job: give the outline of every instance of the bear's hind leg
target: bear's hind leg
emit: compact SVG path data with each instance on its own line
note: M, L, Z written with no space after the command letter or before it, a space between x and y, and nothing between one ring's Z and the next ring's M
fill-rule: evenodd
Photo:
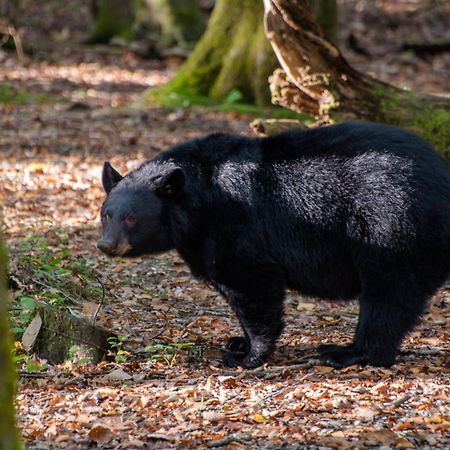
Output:
M361 296L359 318L354 343L348 346L322 347L320 358L323 363L337 367L343 367L355 364L379 366L389 367L394 364L398 350L404 337L415 325L426 304L427 295L411 292L379 286L376 290L362 292Z

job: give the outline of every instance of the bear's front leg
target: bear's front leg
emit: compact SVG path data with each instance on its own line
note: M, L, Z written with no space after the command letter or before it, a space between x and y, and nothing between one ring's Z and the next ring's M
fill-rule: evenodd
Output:
M225 297L235 312L243 329L245 337L234 337L229 340L227 345L228 351L226 351L223 357L224 364L229 367L240 366L244 368L255 368L263 364L273 351L277 340L283 328L282 310L283 294L282 289L277 290L277 296L272 288L271 295L267 296L267 292L263 293L259 290L259 295L248 294L243 294L235 291L224 286L218 288Z

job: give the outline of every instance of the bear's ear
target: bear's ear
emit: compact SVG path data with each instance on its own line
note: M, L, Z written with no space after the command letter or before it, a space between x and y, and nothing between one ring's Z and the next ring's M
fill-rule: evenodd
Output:
M114 186L123 178L118 171L117 172L107 160L103 165L102 180L103 188L108 195Z
M184 187L185 181L185 176L184 172L181 168L177 167L172 169L168 172L158 177L154 180L157 192L164 195L172 196L176 196L182 193Z

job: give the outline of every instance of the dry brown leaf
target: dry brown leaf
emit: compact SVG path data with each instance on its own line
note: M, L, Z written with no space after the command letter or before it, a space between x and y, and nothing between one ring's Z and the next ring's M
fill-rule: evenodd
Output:
M126 372L121 368L118 368L103 376L102 379L105 381L126 381L132 379L132 376Z
M202 414L203 419L208 421L211 422L218 422L223 420L227 417L226 416L223 412L217 411L204 411Z
M400 438L395 439L394 444L396 447L407 448L416 448L416 447L412 442L407 439L403 437L398 437Z
M328 373L333 372L334 370L334 368L329 366L325 366L317 365L318 366L314 366L314 369L319 372Z
M359 417L364 419L371 420L376 416L379 414L379 410L367 407L356 407L354 411L355 415Z
M364 436L364 442L370 445L374 445L374 446L382 444L388 446L394 443L398 436L392 431L387 429L382 429L384 430L379 430L368 432Z
M112 431L108 428L105 427L101 425L94 425L90 430L88 434L89 438L94 441L98 443L103 443L111 439L113 435Z
M86 301L87 302L83 302L82 309L82 314L90 320L92 320L95 315L97 312L99 306L97 303Z
M22 344L24 348L29 353L32 349L36 340L42 325L42 320L38 312L30 323L23 334L22 339Z
M296 309L299 311L313 311L315 308L316 307L314 303L310 302L298 302L297 305Z

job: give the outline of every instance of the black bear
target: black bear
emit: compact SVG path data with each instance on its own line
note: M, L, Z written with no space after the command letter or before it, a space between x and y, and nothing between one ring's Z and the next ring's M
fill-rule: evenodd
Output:
M234 309L245 336L230 338L224 358L225 365L253 368L262 364L272 352L283 327L283 299L287 287L306 295L331 299L351 299L359 296L359 318L353 343L349 345L321 345L319 351L322 362L339 368L354 364L393 365L403 337L415 324L430 298L450 275L450 165L418 136L394 127L374 123L353 122L302 131L298 130L263 138L213 134L175 146L123 177L106 161L102 177L107 197L100 212L104 231L97 247L108 255L134 256L176 249L196 276L213 283Z

